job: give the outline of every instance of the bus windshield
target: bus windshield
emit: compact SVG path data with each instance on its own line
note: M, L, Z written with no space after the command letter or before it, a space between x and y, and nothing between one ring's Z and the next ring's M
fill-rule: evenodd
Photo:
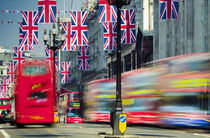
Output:
M9 99L5 100L7 99L3 100L0 100L0 105L9 105L10 104L10 100Z
M82 113L81 109L74 109L68 108L67 111L67 117L82 117Z
M44 66L26 66L24 69L24 75L40 75L43 74L41 75L46 74L46 67Z

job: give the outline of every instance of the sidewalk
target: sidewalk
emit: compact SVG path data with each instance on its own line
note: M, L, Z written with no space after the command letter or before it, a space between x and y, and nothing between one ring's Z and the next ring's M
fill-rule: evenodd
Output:
M62 123L58 123L57 126L60 127L64 127L64 129L67 129L69 133L72 136L70 137L81 138L101 138L109 136L112 136L112 127L111 129L110 125L106 124L100 124L86 123L76 124ZM129 133L124 134L128 137L129 136L131 136L131 134Z
M70 134L70 137L73 138L101 138L104 136L97 134L100 132L105 132L103 131L110 132L111 132L111 128L108 126L93 124L88 124L84 123L78 124L73 124L65 123L61 122L63 123L58 123L57 125L58 129L60 127L62 127L62 129L68 131L68 134Z

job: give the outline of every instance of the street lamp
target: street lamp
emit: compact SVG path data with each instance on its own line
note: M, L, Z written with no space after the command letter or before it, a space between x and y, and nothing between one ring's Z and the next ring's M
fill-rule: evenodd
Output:
M116 97L115 106L114 110L111 111L111 116L110 120L113 131L113 135L123 135L124 132L126 128L126 115L124 114L122 114L122 107L121 90L121 9L123 6L124 5L129 5L131 0L107 0L110 5L115 5L117 8L117 67L116 84Z
M61 33L58 33L58 31L55 27L55 24L53 24L53 27L50 31L49 29L49 33L48 35L46 29L44 29L43 39L44 43L44 45L46 45L48 49L54 50L53 51L53 64L52 62L53 66L53 93L56 94L56 87L55 68L56 64L55 66L55 51L59 49L60 49L64 42L66 38L64 34L64 30L62 29Z
M43 38L44 44L47 45L48 50L49 49L53 49L51 50L56 51L58 49L60 49L64 42L66 37L65 37L63 28L60 35L60 33L57 32L59 31L55 28L55 24L53 24L53 28L49 31L49 35L47 35L46 29L44 29L44 33ZM53 40L51 42L51 36L50 39L49 40L49 36L53 35L52 36L53 36ZM57 35L57 39L56 37Z

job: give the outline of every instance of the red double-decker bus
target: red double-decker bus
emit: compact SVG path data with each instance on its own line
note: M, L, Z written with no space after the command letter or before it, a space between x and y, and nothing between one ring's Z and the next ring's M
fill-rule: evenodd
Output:
M82 92L68 92L67 107L67 123L83 123L82 110L82 94L83 96Z
M30 61L22 63L17 73L16 83L15 90L15 124L19 127L23 127L23 125L32 124L39 124L50 125L55 122L54 121L55 101L55 94L53 90L52 72L50 70L49 64L43 61L39 61L35 60L37 61Z
M210 128L210 53L195 53L186 55L174 57L152 62L152 64L144 64L148 65L143 68L134 70L128 72L122 73L122 102L123 110L127 115L127 123L138 124L150 124L160 126L192 127L203 128ZM110 111L113 109L115 101L116 89L116 81L111 79L99 79L88 82L85 88L84 99L85 110L84 115L85 121L100 122L110 122Z
M5 110L11 110L11 102L12 98L0 98L0 111Z
M8 122L10 118L11 106L11 102L12 98L0 98L0 123Z

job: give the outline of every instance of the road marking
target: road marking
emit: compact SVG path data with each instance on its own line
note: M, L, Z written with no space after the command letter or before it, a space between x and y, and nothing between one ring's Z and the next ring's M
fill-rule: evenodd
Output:
M5 138L10 138L10 135L4 130L0 130L0 131Z
M1 129L3 130L0 130L0 131L5 138L10 138L10 136L5 130L4 131L2 126L1 125L0 128Z
M184 133L185 133L187 132L179 131L174 130L173 132Z
M210 137L210 136L202 134L194 133L192 134L195 135L206 137Z

